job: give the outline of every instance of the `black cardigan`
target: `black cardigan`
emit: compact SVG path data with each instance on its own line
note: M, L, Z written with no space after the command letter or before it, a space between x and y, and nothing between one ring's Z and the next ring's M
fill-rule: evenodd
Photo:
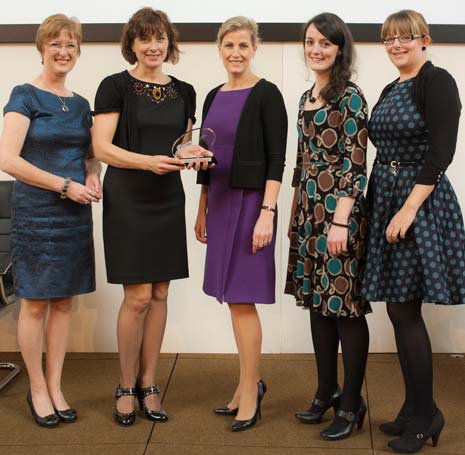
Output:
M287 138L287 115L283 98L278 88L271 82L261 78L252 89L246 101L240 117L234 146L231 172L230 177L230 187L248 189L263 189L267 180L275 180L281 182L284 169ZM209 92L204 103L202 117L204 121L217 92L223 84ZM198 172L197 183L209 184L209 170Z
M129 96L132 89L130 73L126 70L122 72L113 74L103 79L98 88L95 98L95 102L93 114L96 115L100 113L117 112L121 113L113 140L113 144L130 151L137 152L136 148L138 143L136 121L137 114L133 96ZM186 129L189 118L195 124L196 94L194 88L189 84L179 80L172 76L168 76L175 82L180 94L184 98L185 110L184 114Z
M416 177L416 184L433 185L438 183L447 168L452 161L455 152L461 108L461 104L458 89L454 79L446 70L434 66L429 60L422 67L414 79L412 87L414 100L419 111L425 120L429 136L429 149L424 158L424 162ZM372 112L398 81L398 78L384 88L379 99Z

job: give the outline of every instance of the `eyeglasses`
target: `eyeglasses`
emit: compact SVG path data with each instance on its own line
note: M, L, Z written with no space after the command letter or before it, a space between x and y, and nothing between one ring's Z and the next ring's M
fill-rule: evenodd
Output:
M385 38L382 39L382 43L386 46L390 46L394 44L397 39L399 41L399 43L404 44L409 43L415 39L422 38L423 38L423 35L413 34L404 34L406 35L396 36L389 36Z
M54 52L59 52L63 47L67 51L71 53L75 52L77 51L79 46L75 43L71 42L64 43L57 41L51 41L53 42L47 44L47 46L51 48Z

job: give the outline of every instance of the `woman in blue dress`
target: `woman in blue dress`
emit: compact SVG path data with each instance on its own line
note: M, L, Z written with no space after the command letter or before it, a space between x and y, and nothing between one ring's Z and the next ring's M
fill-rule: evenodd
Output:
M88 101L65 87L66 76L73 68L80 53L81 27L77 20L58 14L47 18L38 29L36 43L42 58L43 72L31 83L16 86L4 111L4 124L0 147L0 168L16 178L12 195L12 256L15 292L21 304L18 326L18 339L30 382L27 400L36 423L41 426L52 427L62 422L74 422L77 418L77 412L70 407L61 390L61 377L71 320L73 296L94 291L95 281L91 202L97 202L101 199L100 169L91 152L91 115ZM44 339L47 353L45 376L42 368L42 348Z
M362 286L362 296L371 301L386 301L388 314L393 325L398 353L406 390L405 402L395 420L381 425L381 432L400 437L389 442L389 446L396 452L413 453L421 449L431 436L435 446L444 425L444 418L433 398L432 350L428 334L421 312L423 302L452 305L465 303L465 235L461 211L452 186L444 173L451 162L455 151L461 107L457 86L452 76L446 71L427 61L426 48L431 42L428 26L421 14L410 10L403 10L388 17L382 28L382 37L388 56L399 72L399 77L385 88L373 111L369 126L370 136L377 149L376 160L371 176L367 195L369 216L367 246L366 270Z

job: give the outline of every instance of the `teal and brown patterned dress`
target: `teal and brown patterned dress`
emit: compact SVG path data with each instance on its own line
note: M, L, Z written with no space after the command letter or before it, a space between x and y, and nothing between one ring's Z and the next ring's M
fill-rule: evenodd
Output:
M294 295L298 306L305 307L329 317L355 317L372 311L369 304L360 298L360 272L363 265L364 247L366 232L366 210L364 192L366 185L366 156L368 108L362 91L354 84L349 82L340 97L316 110L305 111L304 106L310 91L305 92L300 100L297 126L298 132L297 162L292 185L298 187L298 198L296 212L292 221L287 279L285 293ZM339 197L352 197L356 199L349 222L348 252L332 257L327 250L327 236Z

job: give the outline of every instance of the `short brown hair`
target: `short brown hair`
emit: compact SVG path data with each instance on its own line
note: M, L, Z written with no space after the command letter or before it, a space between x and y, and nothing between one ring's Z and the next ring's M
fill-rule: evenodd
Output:
M142 38L145 36L159 35L166 33L168 40L168 51L165 60L174 64L179 61L179 50L177 42L178 33L166 14L162 11L153 9L148 6L137 11L124 26L121 41L121 47L123 56L129 63L134 64L138 61L132 49L135 38Z
M246 30L250 32L252 45L256 47L259 41L258 26L256 22L252 19L242 16L238 16L227 19L221 26L218 31L217 36L217 45L220 46L225 35L230 32L238 30Z
M406 34L415 34L423 36L429 36L429 27L423 15L420 13L413 10L402 10L388 16L382 27L381 34L381 38L383 39L390 35L397 33L401 35Z
M62 30L66 30L70 35L73 38L77 41L78 47L78 55L80 55L80 47L82 40L82 28L78 19L74 17L69 17L63 14L55 14L48 17L42 22L37 31L35 43L38 50L41 54L47 41L52 40L58 36Z

